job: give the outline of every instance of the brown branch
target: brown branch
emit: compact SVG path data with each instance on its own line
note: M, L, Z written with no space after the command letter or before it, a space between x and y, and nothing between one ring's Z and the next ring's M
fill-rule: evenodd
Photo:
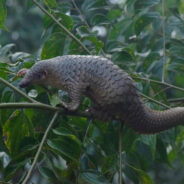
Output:
M30 178L34 168L37 162L39 157L44 144L46 140L51 128L52 128L52 126L56 120L58 116L58 112L55 112L55 113L45 132L40 144L35 156L32 164L23 182L22 183L22 184L26 184Z
M37 102L37 101L31 98L23 92L17 88L7 81L0 77L0 82L4 83L5 85L12 89L16 92L22 96L30 102L35 102L33 103Z
M17 108L21 109L28 108L39 109L52 111L56 112L57 111L61 114L76 116L82 117L91 118L90 114L87 112L77 111L73 112L75 111L67 111L66 109L58 107L54 107L46 104L40 103L28 103L25 102L21 103L0 103L0 109L13 108L17 109Z
M132 76L133 79L136 79L145 81L158 84L160 85L167 86L174 89L181 91L183 91L184 93L184 88L179 87L168 83L155 80L147 78L135 76Z
M123 130L124 124L123 122L120 122L119 138L119 184L123 184L124 183L122 175L122 167L123 169L122 164L123 164L122 161L122 146L123 132L122 134Z
M154 98L148 97L149 96L142 94L144 93L140 93L141 96L155 103L164 107L168 109L171 108L169 106L163 103L153 99Z

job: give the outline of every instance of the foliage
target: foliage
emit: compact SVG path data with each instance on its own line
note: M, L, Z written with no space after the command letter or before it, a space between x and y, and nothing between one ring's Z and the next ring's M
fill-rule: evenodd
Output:
M137 87L139 91L164 104L171 106L182 105L182 89L178 90L173 86L168 88L167 83L183 87L184 79L182 75L184 67L183 63L184 49L184 21L183 17L184 9L184 3L180 0L171 0L165 1L165 8L160 0L129 0L114 4L110 1L102 0L74 0L70 1L42 0L42 5L86 47L91 54L104 56L109 58L136 79ZM118 149L118 142L119 122L114 121L107 123L95 121L91 124L87 118L82 117L61 115L56 121L43 148L36 166L38 168L32 178L32 183L60 183L99 184L118 183L119 160ZM141 183L145 184L156 183L184 183L183 171L184 153L183 144L184 130L181 126L156 135L139 135L124 125L122 141L123 173L124 183ZM0 109L0 180L13 183L18 183L22 181L31 164L43 135L53 115L52 111L29 109ZM43 34L36 32L34 24L26 23L27 17L22 16L25 27L30 26L36 35L42 35L43 45L39 42L41 50L40 59L48 59L59 55L74 54L89 54L80 43L75 40L48 16L39 14L36 8L34 19L35 24L37 18L43 22L43 30L39 29ZM17 71L24 67L29 68L34 64L35 58L30 54L23 52L14 52L15 44L7 44L0 47L0 77L5 79L18 88L18 83L21 79L16 76ZM42 103L55 105L59 103L58 92L51 89L45 90L38 86L33 86L24 90L29 96ZM25 98L0 82L0 102L24 102ZM4 25L6 15L5 0L0 2L0 28L9 29L8 35L14 30ZM144 98L146 104L152 108L161 110L163 107ZM28 0L26 7L21 7L21 11L28 9L34 12L35 5ZM80 108L84 110L90 103L85 97ZM30 41L36 39L30 33L25 35ZM60 97L65 98L66 94L60 92ZM16 43L19 49L23 47L20 43ZM154 81L160 81L160 85ZM150 83L149 79L155 80ZM9 10L15 8L10 6ZM14 17L8 18L13 20Z

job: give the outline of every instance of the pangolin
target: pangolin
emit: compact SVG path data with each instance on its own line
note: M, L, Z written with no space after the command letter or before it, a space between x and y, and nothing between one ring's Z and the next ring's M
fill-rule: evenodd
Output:
M180 107L172 108L168 110L160 111L152 110L144 105L137 90L134 82L129 75L109 60L105 58L97 56L67 55L65 56L60 56L50 59L37 62L31 69L27 70L24 69L18 72L18 75L24 75L24 78L20 81L19 86L23 88L29 86L27 85L36 84L49 85L55 88L67 91L70 99L68 103L61 101L61 104L70 111L74 111L77 110L80 104L82 96L86 96L91 99L92 105L89 111L93 117L101 120L108 119L117 119L127 124L139 133L148 134L157 133L184 123L184 108Z

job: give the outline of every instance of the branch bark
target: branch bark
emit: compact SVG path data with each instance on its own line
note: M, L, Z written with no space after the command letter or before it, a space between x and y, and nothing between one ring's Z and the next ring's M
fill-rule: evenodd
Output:
M123 165L122 160L122 145L123 133L122 135L124 123L122 122L120 122L119 138L119 184L123 184L124 182L123 183L122 172L122 163Z
M28 108L39 109L53 111L55 112L58 111L60 115L61 114L70 115L82 117L91 118L90 114L88 112L76 111L67 111L66 109L59 107L53 107L53 106L41 103L28 103L24 102L22 103L0 103L0 109L15 108L17 109L18 107L19 109Z
M37 102L37 101L31 98L20 90L7 81L0 77L0 82L4 83L5 85L12 89L16 92L22 96L30 102Z
M136 79L145 81L158 84L161 85L169 87L177 90L182 91L184 92L184 88L179 87L168 83L155 80L147 78L135 76L132 76L133 79Z

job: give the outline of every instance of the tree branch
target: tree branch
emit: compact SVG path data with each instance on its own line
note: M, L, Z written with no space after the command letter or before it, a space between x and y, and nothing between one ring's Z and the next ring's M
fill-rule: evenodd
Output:
M152 98L147 96L142 93L140 93L141 96L153 102L166 108L169 109L170 107L166 105L165 104L158 101Z
M81 45L86 52L91 55L92 55L92 54L84 44L72 33L62 24L51 14L40 4L35 0L32 0L34 4L35 4L46 14L62 29L63 30L74 40Z
M122 122L120 122L119 138L119 184L123 184L124 182L122 176L122 163L123 165L122 160L122 145L123 133L122 135L124 123Z
M38 103L28 103L22 102L24 103L0 103L0 109L12 108L16 108L17 110L17 108L21 109L26 108L30 108L46 110L52 111L56 112L57 111L61 114L77 116L82 117L91 118L90 114L87 112L77 111L73 112L75 111L67 111L66 109L58 107L54 107L46 104L40 103L36 102Z
M165 77L165 73L166 65L165 67L166 61L166 42L165 27L165 0L162 0L162 27L163 41L163 62L162 77L162 82L164 82Z
M35 102L33 103L37 102L37 101L31 98L20 90L7 81L0 77L0 82L4 83L5 85L9 87L22 96L30 102Z
M167 86L174 89L181 91L184 91L184 88L179 87L168 83L155 80L147 78L142 77L132 76L133 79L137 79L142 80L149 82L155 83L160 85Z
M60 113L56 112L55 113L50 123L49 124L48 128L46 130L42 139L39 147L35 156L32 164L23 182L22 183L22 184L26 184L31 176L33 170L37 162L40 155L42 149L47 137L50 130L52 126L56 120L59 114Z

